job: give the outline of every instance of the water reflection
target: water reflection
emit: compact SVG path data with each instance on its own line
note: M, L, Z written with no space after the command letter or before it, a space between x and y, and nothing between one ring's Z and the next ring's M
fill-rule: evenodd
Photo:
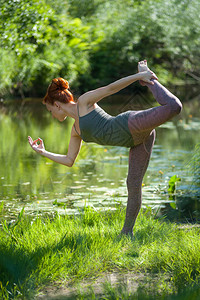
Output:
M31 135L34 139L39 136L43 139L47 150L58 153L66 153L73 121L68 119L63 124L53 119L40 103L36 101L26 101L22 106L18 103L5 105L0 114L1 150L0 151L0 203L5 202L1 215L8 218L14 218L24 205L26 213L33 215L46 212L53 213L57 211L61 213L72 214L78 213L86 205L91 205L96 209L113 209L118 205L126 205L127 198L126 181L128 166L128 149L117 147L107 147L83 143L82 149L74 166L70 168L54 163L49 160L34 153L27 142L27 136ZM187 110L187 119L184 114L158 128L156 141L149 167L144 179L143 194L143 206L149 205L155 208L159 207L162 214L166 215L172 219L178 219L196 220L199 215L199 198L187 190L192 181L192 174L186 166L191 157L192 152L195 146L199 141L199 119L193 117L192 112ZM176 196L170 197L167 192L169 179L175 174L179 175L182 181L178 184Z

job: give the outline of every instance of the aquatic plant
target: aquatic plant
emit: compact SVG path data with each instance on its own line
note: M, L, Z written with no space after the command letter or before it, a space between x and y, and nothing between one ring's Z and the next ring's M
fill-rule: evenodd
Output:
M191 170L192 168L193 178L193 182L194 184L199 186L200 188L200 143L198 143L195 147L194 152L192 158L190 162Z
M170 179L168 183L169 185L168 192L171 196L172 195L175 193L176 189L176 183L182 180L181 179L181 178L176 175L173 175Z

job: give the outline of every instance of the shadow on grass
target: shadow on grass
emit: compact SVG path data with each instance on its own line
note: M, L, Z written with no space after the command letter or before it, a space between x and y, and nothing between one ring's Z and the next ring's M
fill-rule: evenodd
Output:
M20 249L16 249L16 243L15 241L6 247L2 244L0 244L0 284L1 282L11 296L20 295L21 293L26 297L32 298L36 292L38 276L40 276L41 265L44 258L48 256L50 257L60 253L65 246L72 254L80 244L84 244L90 240L90 235L85 233L78 233L68 237L66 233L54 247L50 246L42 247L32 251L28 251L22 247ZM51 280L48 272L46 279L43 276L41 284L43 285L47 283ZM73 263L69 262L69 266ZM15 287L13 290L13 285ZM67 262L66 265L67 268Z

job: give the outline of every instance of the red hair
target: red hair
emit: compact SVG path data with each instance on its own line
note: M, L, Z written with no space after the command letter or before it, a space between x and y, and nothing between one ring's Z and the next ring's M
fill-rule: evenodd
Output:
M64 103L74 102L73 96L71 92L69 90L69 85L68 81L64 79L59 77L60 78L54 78L49 86L47 90L47 92L43 100L44 105L45 104L48 103L52 105L53 105L55 101L58 101Z

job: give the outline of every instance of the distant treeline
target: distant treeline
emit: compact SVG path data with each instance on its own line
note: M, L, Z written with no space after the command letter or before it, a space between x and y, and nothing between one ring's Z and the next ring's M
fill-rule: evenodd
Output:
M196 82L200 79L199 53L200 49L200 21L199 17L200 7L200 0L74 0L0 0L0 94L2 98L8 95L25 97L30 96L43 96L48 85L52 78L60 76L66 78L75 92L80 93L108 83L123 76L136 72L137 62L142 59L147 59L150 66L162 80L165 84L173 82L181 84L187 79Z

